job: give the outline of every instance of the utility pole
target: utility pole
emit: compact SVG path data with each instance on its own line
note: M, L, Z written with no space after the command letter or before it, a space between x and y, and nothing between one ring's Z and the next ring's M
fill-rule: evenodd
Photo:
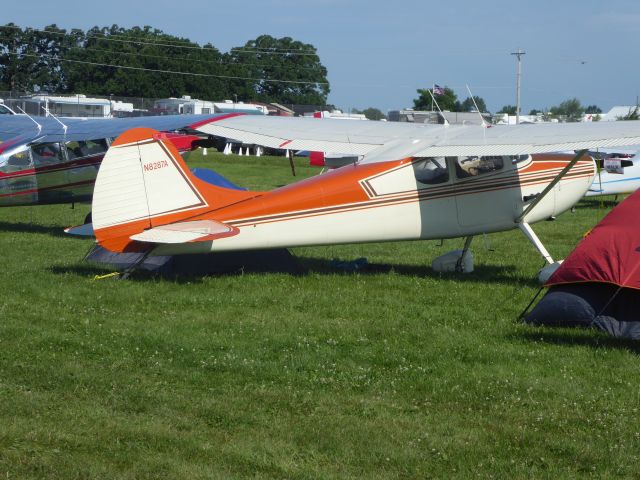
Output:
M515 55L517 58L517 74L516 97L516 124L519 124L520 118L521 81L522 72L521 69L521 56L527 53L519 48L517 52L512 52L511 55Z

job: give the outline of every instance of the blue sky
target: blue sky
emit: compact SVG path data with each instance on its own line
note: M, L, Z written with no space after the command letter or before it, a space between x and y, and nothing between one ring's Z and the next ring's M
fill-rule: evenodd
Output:
M38 28L54 23L63 28L86 28L116 24L127 27L148 25L202 44L209 42L224 52L260 35L289 36L317 47L322 63L328 68L331 87L329 101L342 109L376 107L384 111L412 106L418 88L428 88L434 83L451 86L462 100L467 96L465 85L469 85L474 94L483 97L492 112L507 104L515 104L515 58L509 53L523 48L522 111L550 107L575 96L585 105L596 104L606 111L612 106L634 104L640 92L640 64L637 51L640 44L640 3L636 0L484 0L451 0L447 1L411 0L248 0L132 1L114 0L95 2L84 0L21 0L6 2L2 7L2 25L8 22Z

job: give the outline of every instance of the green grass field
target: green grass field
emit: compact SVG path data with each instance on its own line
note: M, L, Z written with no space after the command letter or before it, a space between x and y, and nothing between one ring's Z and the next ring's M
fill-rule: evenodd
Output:
M163 278L137 273L127 280L94 280L95 275L109 272L81 261L93 241L64 236L62 227L82 223L88 205L0 209L0 236L2 301L0 305L0 478L110 479L115 478L525 478L638 478L640 474L640 403L638 346L589 331L532 328L515 320L539 288L533 278L544 261L518 230L474 239L475 273L437 275L429 267L434 257L462 245L462 240L393 243L293 249L307 273L297 276L282 273ZM190 163L213 168L248 188L267 189L293 180L286 159L211 156ZM611 206L583 201L575 212L533 226L554 257L563 258ZM351 260L366 256L370 268L346 274L331 266L331 259ZM298 162L298 177L318 173Z

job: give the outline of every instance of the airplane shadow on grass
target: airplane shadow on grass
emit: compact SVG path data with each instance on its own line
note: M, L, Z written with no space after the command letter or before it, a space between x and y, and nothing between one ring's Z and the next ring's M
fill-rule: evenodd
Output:
M65 233L63 228L59 226L48 226L31 223L24 223L0 221L0 232L28 233L45 234L56 237L60 237L71 238L71 236Z
M351 263L357 265L357 261L351 262L344 262L322 258L304 257L298 257L298 261L310 272L324 274L333 274L340 273L346 275L356 274L367 275L390 273L406 276L481 283L509 283L532 287L536 287L540 285L533 276L531 278L514 274L516 266L476 265L472 273L438 272L434 271L430 266L417 264L413 265L388 263L366 263L356 268L351 267Z
M622 195L616 199L612 196L600 197L588 197L582 198L575 208L612 208L618 205L618 204L626 197Z
M392 274L413 277L428 278L478 283L506 283L535 288L539 285L535 279L514 274L515 266L478 265L472 273L442 273L436 272L426 265L413 265L386 263L369 263L360 259L349 261L290 255L284 250L279 252L275 257L261 256L261 252L236 252L206 256L192 255L179 256L178 264L152 272L140 269L133 272L128 278L134 281L144 281L153 280L159 277L170 279L179 283L196 283L209 276L239 276L247 274L285 274L296 276L312 274L329 275L369 275ZM52 266L51 271L55 274L75 274L81 276L102 276L114 271L109 266L86 263L72 266Z

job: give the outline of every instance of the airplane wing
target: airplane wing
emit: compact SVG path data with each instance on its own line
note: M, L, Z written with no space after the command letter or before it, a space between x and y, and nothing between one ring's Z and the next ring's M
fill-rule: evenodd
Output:
M57 119L67 126L66 133L63 126L55 119L51 117L32 117L32 119L25 115L5 115L0 118L0 142L6 142L19 136L22 141L26 139L31 141L36 139L40 142L73 141L88 140L115 137L132 128L145 127L161 131L169 131L185 128L194 129L222 115L215 114L211 115L175 115L120 118L86 118L74 117ZM36 122L41 126L39 130Z
M333 119L318 119L295 117L266 117L234 115L220 117L196 129L210 135L231 138L272 148L335 152L364 155L363 163L386 161L412 156L514 155L640 144L640 121L546 124L524 124L512 126L494 126L487 128L475 125L449 125L417 124L398 122L351 122Z

